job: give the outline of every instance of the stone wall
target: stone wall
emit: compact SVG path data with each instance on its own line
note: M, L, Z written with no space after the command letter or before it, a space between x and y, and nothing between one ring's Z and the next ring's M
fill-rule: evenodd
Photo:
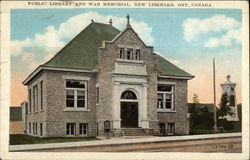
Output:
M175 134L188 134L189 132L189 121L187 116L188 112L187 95L187 80L169 79L159 79L159 82L162 83L169 84L173 84L175 89L174 100L175 111L171 112L158 112L157 115L158 119L158 123L165 123L166 131L167 129L167 123L175 123Z
M125 48L125 53L127 48L134 49L134 54L136 49L140 49L141 53L140 60L146 65L147 79L147 106L148 114L147 114L150 127L157 130L157 116L156 107L157 99L157 95L155 94L157 89L156 58L153 52L152 47L146 47L143 43L138 37L135 32L134 33L130 27L119 37L114 41L105 43L104 48L99 49L98 60L98 65L99 73L97 77L97 83L99 83L100 91L100 102L97 108L97 119L99 126L99 133L100 135L104 134L103 124L105 120L110 120L110 121L114 120L112 106L114 102L113 97L113 88L116 82L114 82L114 77L116 76L115 71L116 70L115 65L116 62L119 57L119 48ZM120 77L124 76L125 77L131 76L128 74L132 74L136 72L128 69L132 69L128 65L134 65L135 62L132 59L131 62L127 61L128 67L123 69L126 72L119 74ZM133 88L133 85L130 86Z
M47 85L47 106L49 106L47 109L48 114L47 119L47 137L55 137L66 136L66 123L76 123L76 136L79 136L79 123L88 123L88 136L96 136L96 121L95 117L96 111L96 101L95 97L96 93L95 87L96 83L94 74L72 72L52 71L47 71L47 77L46 75ZM87 80L87 110L77 110L78 108L70 110L66 110L66 79L81 80Z
M40 133L40 123L44 124L43 125L43 134L42 136L46 136L46 132L47 114L47 94L47 89L46 85L47 85L46 77L46 73L44 72L42 72L34 79L29 83L27 93L28 91L28 115L26 115L27 120L26 123L27 130L26 134L37 136L41 136L39 133ZM39 86L38 87L38 106L34 111L34 106L33 91L35 85ZM41 86L41 80L43 83L43 109L41 109ZM37 132L38 134L37 135L33 134L33 123L37 123L38 127ZM31 89L31 104L29 100L30 99L29 94L29 93L29 89ZM29 131L29 124L31 124L31 134ZM31 106L31 111L30 109Z

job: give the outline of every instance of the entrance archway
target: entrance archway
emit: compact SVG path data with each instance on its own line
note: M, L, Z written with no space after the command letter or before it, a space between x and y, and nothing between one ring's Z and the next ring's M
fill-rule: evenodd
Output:
M138 100L136 95L133 91L129 90L125 90L121 95L120 100L120 104L121 110L120 108L121 118L121 127L124 128L138 127Z

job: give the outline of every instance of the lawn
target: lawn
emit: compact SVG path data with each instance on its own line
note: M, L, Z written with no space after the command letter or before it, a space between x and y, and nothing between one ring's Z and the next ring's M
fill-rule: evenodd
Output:
M10 135L10 145L30 144L48 143L56 143L69 142L84 141L101 140L95 137L60 137L46 138L42 138L26 135L20 134L16 134L18 135Z

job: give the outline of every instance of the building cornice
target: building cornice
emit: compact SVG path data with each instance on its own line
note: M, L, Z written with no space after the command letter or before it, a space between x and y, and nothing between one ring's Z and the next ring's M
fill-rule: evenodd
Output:
M40 72L44 70L57 71L63 71L74 72L89 73L93 73L100 72L96 69L88 69L90 70L85 69L81 69L67 68L63 68L53 67L40 65L22 82L23 85L27 85L30 81L36 77Z
M179 79L190 80L194 78L196 76L184 76L186 77L178 76L170 76L162 75L158 75L158 78L166 78L175 79Z

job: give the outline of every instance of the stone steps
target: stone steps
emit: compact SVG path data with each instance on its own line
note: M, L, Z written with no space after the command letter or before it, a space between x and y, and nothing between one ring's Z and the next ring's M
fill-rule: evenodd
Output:
M145 129L139 128L123 128L122 131L123 129L124 136L144 136L148 134L143 130Z

